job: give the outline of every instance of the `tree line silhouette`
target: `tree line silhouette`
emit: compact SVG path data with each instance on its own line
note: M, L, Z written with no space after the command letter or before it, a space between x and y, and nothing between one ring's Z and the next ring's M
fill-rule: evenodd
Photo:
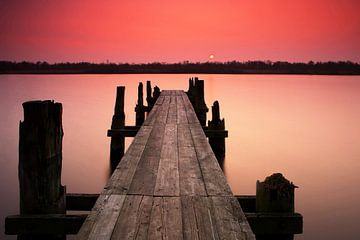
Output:
M23 62L0 61L0 73L3 74L89 74L104 74L159 73L194 73L217 74L325 74L360 75L360 64L349 61L327 62L315 62L311 61L307 63L292 63L284 61L278 61L274 62L268 61L254 61L240 62L236 61L224 62L197 62L195 63L187 61L176 63L162 63L158 62L137 64L123 63L91 63L87 62L69 63L71 62L50 64L46 62L35 62L37 63L22 61Z

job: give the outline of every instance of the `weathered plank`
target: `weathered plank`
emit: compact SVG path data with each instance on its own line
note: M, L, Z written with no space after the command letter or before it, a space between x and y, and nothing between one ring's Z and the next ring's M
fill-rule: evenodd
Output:
M105 240L110 239L115 225L117 220L125 198L125 195L110 195L105 204L104 203L104 208L100 211L87 239L91 240L94 239L94 240L99 239Z
M168 240L183 239L182 224L181 206L181 202L179 197L154 197L154 201L153 205L148 234L148 239L161 239Z
M178 162L177 135L177 129L176 125L167 124L165 128L163 144L162 146L159 166L154 194L156 196L180 196L179 179Z
M187 147L194 146L192 135L190 130L190 126L187 124L179 124L177 125L178 131L178 146L181 147Z
M191 132L197 156L200 166L206 189L208 195L213 196L211 195L231 196L233 195L227 182L221 169L213 152L212 151L210 146L200 125L198 124L191 124L190 127Z
M180 194L181 196L188 195L199 195L206 196L207 194L205 188L204 182L200 168L199 163L197 160L196 153L194 147L190 146L190 147L179 147L179 164Z
M212 209L211 199L207 197L195 197L185 196L181 197L182 209L183 225L183 229L184 239L197 239L201 240L214 239L219 239L219 238Z
M246 219L236 198L232 197L211 197L213 208L213 214L216 220L216 224L220 239L228 240L229 239L242 239L240 240L256 239L252 232L250 227L246 220Z
M132 181L134 175L136 171L138 163L140 159L145 148L145 144L147 140L151 133L152 127L147 126L143 126L138 133L133 142L130 146L126 153L112 175L109 181L105 187L103 193L106 194L114 193L121 194L125 194L128 190Z
M113 234L111 239L147 239L147 235L150 222L150 219L153 202L153 197L149 196L133 195L128 195L125 200L121 213L121 217L118 218Z
M159 165L161 149L162 148L165 128L165 125L161 124L154 126L140 161L138 165L128 193L131 194L137 194L152 195L154 191Z
M176 124L177 122L177 109L176 96L171 96L170 99L168 116L167 117L167 124Z
M197 117L193 107L188 97L184 94L182 96L184 104L185 107L187 111L186 110L187 118L189 123L193 123L200 124L200 123Z
M182 96L181 95L177 95L176 97L177 111L177 124L186 124L188 123L186 111Z

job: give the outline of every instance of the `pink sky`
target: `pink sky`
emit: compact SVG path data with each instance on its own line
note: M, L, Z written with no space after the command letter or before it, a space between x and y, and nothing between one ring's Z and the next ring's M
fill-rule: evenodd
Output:
M116 62L177 62L186 60L193 61L207 61L210 54L214 54L216 61L278 60L295 61L329 61L348 60L360 62L360 0L304 0L300 1L286 0L186 0L179 1L169 0L127 0L89 0L85 1L67 0L31 0L0 0L0 60L61 62L65 61Z

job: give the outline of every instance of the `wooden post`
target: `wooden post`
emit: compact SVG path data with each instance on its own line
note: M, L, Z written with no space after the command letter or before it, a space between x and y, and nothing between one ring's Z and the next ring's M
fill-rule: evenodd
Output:
M35 214L65 214L66 210L65 199L65 186L61 186L62 148L62 140L63 136L62 121L62 104L49 101L32 101L23 103L24 113L24 121L20 122L19 151L19 163L18 170L20 193L20 215ZM19 235L18 239L65 239L64 235L55 236L53 235Z
M208 109L205 102L204 95L204 80L198 80L198 78L195 78L195 92L194 101L195 105L194 109L199 120L201 125L204 126L206 125L206 115L208 111Z
M269 214L272 213L294 213L294 190L296 187L293 183L289 181L280 173L276 173L266 178L264 182L257 181L256 186L256 212L259 213ZM257 239L275 239L288 240L293 239L293 234L285 234L287 235L261 236L256 236Z
M154 99L153 101L152 93L151 82L149 81L147 81L147 96L146 98L149 110L149 112L150 112L154 104Z
M124 128L125 124L124 100L125 94L125 87L123 86L118 86L117 89L116 99L114 113L112 120L111 130L112 129L120 129ZM114 170L120 161L124 154L125 146L125 138L122 136L113 136L112 138L111 136L110 153L110 157L111 169Z
M143 102L143 86L142 82L140 82L138 88L138 99L137 104L135 108L136 116L136 126L141 126L143 123L145 119L145 114Z
M154 105L160 95L161 94L160 90L161 89L157 86L154 87L153 95L153 99Z
M222 167L225 156L225 137L223 136L215 136L213 137L209 137L209 144L211 145L212 149L220 164ZM212 107L212 120L208 122L208 129L211 130L225 130L225 123L224 119L220 119L220 112L219 105L218 101L215 101Z

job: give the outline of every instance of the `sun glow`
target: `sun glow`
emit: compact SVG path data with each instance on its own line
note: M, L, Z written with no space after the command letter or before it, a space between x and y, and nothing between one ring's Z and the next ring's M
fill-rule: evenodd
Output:
M215 55L214 54L210 54L209 56L209 60L213 60L215 57Z

